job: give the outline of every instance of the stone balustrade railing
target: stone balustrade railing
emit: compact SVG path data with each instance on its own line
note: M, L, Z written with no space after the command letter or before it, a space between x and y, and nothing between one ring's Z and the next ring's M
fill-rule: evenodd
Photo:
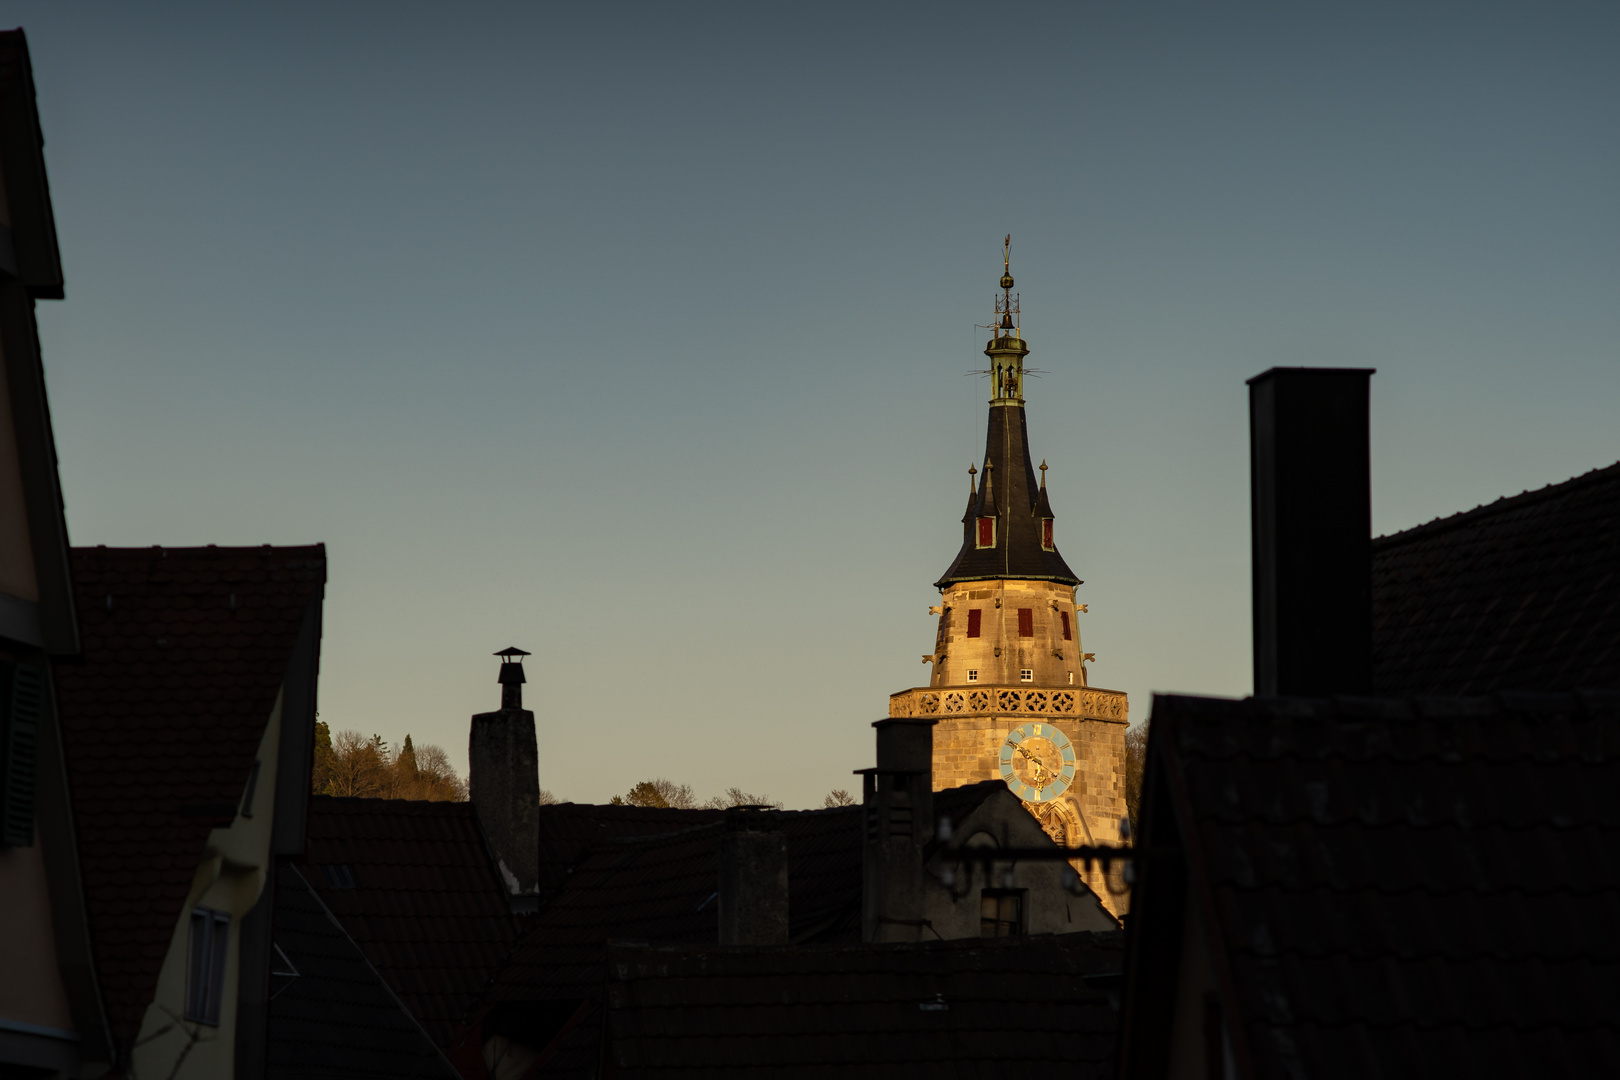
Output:
M986 685L949 688L916 688L890 695L889 717L969 715L1057 716L1125 722L1127 718L1127 694L1119 691L1090 688L1035 688L1024 685L1001 686Z

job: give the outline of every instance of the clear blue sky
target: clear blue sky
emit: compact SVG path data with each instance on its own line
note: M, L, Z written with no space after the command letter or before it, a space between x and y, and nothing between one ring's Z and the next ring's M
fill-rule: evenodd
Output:
M465 765L467 715L498 704L493 651L511 643L532 650L527 697L539 717L542 783L563 797L590 802L660 774L710 794L732 784L807 806L866 764L888 694L925 680L934 581L956 551L968 464L982 454L985 390L975 378L1004 234L1010 231L1032 365L1050 372L1030 392L1033 453L1047 461L1061 549L1080 577L1094 684L1129 690L1138 720L1156 689L1241 695L1250 689L1246 377L1277 364L1374 366L1374 529L1390 532L1620 459L1620 16L1613 4L483 5L145 5L6 4L4 21L29 31L69 299L41 305L41 327L73 541L117 545L327 543L331 557L320 710L333 726L442 744Z

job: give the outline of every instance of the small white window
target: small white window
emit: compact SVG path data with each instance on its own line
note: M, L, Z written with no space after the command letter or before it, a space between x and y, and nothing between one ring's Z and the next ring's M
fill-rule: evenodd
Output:
M1020 678L1022 682L1033 682L1033 673L1032 669L1021 669L1020 674Z
M969 669L967 675L967 682L978 682L978 669Z
M186 1019L218 1027L223 994L230 921L229 913L198 906L191 914L189 941L186 995Z

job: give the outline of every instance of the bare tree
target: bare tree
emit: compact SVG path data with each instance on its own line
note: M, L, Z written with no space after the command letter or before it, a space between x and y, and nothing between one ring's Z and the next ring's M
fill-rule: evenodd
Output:
M782 809L782 802L771 800L768 796L745 792L734 786L729 788L721 795L713 797L704 804L704 808L713 809L727 809L738 806L762 806L774 809Z
M465 782L458 776L443 748L429 743L416 751L408 764L402 753L394 768L397 797L435 801L465 801L468 796Z
M466 801L466 784L457 774L443 748L432 744L416 748L410 734L396 753L380 735L366 737L350 729L332 736L323 723L317 726L312 789L315 793L350 797L448 801Z
M358 731L345 730L337 733L332 743L335 760L332 765L330 782L331 794L344 797L378 798L386 797L391 763L384 758L386 744L375 735L369 740Z
M856 799L845 789L833 789L824 799L822 808L834 808L855 805Z
M538 804L542 806L553 805L557 805L561 802L553 793L543 788L539 792Z

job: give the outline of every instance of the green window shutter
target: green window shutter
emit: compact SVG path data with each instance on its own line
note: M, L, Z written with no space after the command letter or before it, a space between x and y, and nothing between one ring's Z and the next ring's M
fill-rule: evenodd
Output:
M43 675L40 668L0 662L0 846L27 847L33 844L35 787L39 730L43 703Z

